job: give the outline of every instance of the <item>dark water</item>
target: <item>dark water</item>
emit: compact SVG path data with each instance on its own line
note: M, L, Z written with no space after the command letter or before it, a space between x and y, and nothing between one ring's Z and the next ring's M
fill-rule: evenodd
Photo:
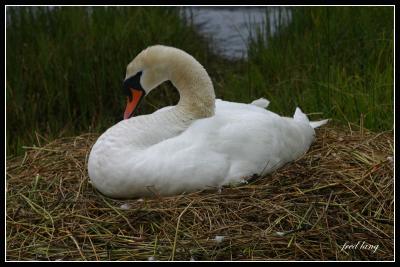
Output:
M185 7L183 10L183 16L192 20L195 25L200 25L201 33L208 36L211 36L213 40L218 52L222 55L229 58L247 58L247 43L251 33L251 28L253 31L258 27L264 28L267 17L268 17L270 28L272 34L276 32L276 24L285 25L291 21L291 13L288 8L270 7Z

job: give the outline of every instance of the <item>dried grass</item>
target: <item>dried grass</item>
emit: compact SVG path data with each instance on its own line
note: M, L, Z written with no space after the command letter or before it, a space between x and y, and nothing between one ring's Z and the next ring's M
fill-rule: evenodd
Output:
M375 133L329 126L318 130L316 141L306 155L265 177L253 177L248 184L236 187L225 187L221 191L203 191L171 197L133 200L115 200L104 197L93 188L89 181L87 173L87 157L91 146L99 135L87 134L76 137L59 139L42 146L26 148L25 157L7 159L7 185L6 260L149 260L288 260L394 260L394 209L393 162L387 157L393 157L393 132ZM355 244L364 242L379 246L376 252L362 248L341 250L344 244Z

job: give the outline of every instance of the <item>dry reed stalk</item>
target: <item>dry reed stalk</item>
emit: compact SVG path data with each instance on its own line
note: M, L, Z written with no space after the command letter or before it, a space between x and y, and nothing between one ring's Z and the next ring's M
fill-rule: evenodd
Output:
M157 260L305 260L394 260L394 211L393 160L387 157L393 157L393 132L373 133L363 129L354 130L329 126L318 130L317 139L305 156L264 177L252 177L248 184L235 187L224 187L221 192L208 190L171 197L136 200L114 200L102 196L91 186L87 174L87 157L91 146L99 135L86 134L77 137L57 139L41 147L27 147L25 156L7 159L7 209L6 236L7 242L6 259L11 260L148 260L150 256ZM379 246L376 252L365 249L342 249L344 244L355 244L360 241ZM224 236L222 242L216 242L216 236Z

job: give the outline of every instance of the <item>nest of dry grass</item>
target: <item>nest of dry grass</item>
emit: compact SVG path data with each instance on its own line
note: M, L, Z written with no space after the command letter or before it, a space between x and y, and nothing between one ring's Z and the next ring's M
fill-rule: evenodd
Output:
M393 132L377 133L328 126L318 130L317 139L305 156L265 177L253 177L248 184L236 187L224 187L221 192L203 191L171 197L127 200L116 200L104 197L93 188L89 181L87 173L87 157L91 146L99 135L87 134L76 137L59 139L40 147L26 148L25 156L7 160L7 189L6 260L243 260L394 260L394 201L393 170L393 156Z

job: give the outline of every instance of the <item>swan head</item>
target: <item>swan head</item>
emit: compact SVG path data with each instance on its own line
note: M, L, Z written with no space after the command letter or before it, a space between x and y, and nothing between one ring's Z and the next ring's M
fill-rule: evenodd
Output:
M124 81L123 90L127 97L127 105L124 114L124 119L130 118L141 101L143 97L147 95L152 90L169 79L166 57L170 51L166 47L159 45L147 48L140 53L128 64Z
M177 108L190 117L199 118L208 117L214 115L215 101L215 95L213 86L211 80L203 66L193 57L182 50L172 47L160 45L155 45L147 48L138 54L127 66L124 84L124 92L127 96L127 103L124 115L124 119L130 118L141 101L150 91L157 87L162 83L168 80L172 83L179 92L180 98Z

